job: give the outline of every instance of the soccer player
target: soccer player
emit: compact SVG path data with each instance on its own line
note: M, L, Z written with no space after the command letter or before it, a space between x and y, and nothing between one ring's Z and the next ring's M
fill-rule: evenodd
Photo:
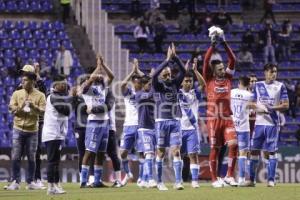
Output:
M279 112L283 112L289 108L289 103L286 89L284 84L280 82L276 81L277 75L277 65L271 64L266 64L264 67L265 80L257 82L255 86L254 92L254 96L253 105L256 109L256 117L255 128L251 142L250 172L250 180L247 186L255 186L256 172L257 167L259 159L259 154L261 150L267 151L269 156L269 160L267 168L268 174L268 187L275 187L275 179L277 163L277 159L276 154L279 135Z
M223 180L217 177L217 162L220 149L226 143L229 149L227 174L224 180L226 183L232 186L238 186L234 178L234 173L237 156L237 140L233 122L231 116L232 113L230 107L230 94L233 76L235 68L235 56L231 49L225 40L224 34L220 36L222 46L224 46L228 56L228 66L225 70L224 64L219 60L210 60L216 44L215 39L217 38L212 38L212 45L207 51L205 55L203 70L203 76L206 82L207 104L207 115L208 119L207 124L210 143L210 153L209 157L212 185L215 188L219 188L225 186Z
M68 95L68 88L65 76L61 75L57 75L54 80L53 89L51 93L47 98L46 108L44 118L44 124L42 134L42 141L46 146L47 158L48 162L47 167L47 173L48 187L47 194L50 195L62 194L67 193L59 185L59 167L62 145L64 141L67 134L68 126L68 118L72 110L72 97Z
M172 152L173 158L173 166L175 174L175 181L174 188L180 190L184 189L182 182L182 167L183 163L180 154L180 149L182 142L182 135L181 130L180 119L182 115L179 103L178 93L186 71L183 64L176 54L175 47L173 43L171 47L168 48L167 57L165 61L156 69L153 75L152 81L152 85L156 94L155 93L156 109L155 107L156 126L157 154L156 160L157 176L157 186L159 190L169 190L162 181L163 161L165 154L166 148L170 147ZM168 66L171 61L176 63L179 67L179 71L175 78L171 80L171 70Z
M145 168L143 177L140 186L145 187L153 188L157 186L157 184L153 177L153 163L155 156L155 149L156 144L155 131L155 123L154 114L155 104L153 92L154 92L151 86L151 77L145 74L141 79L141 84L143 85L142 89L136 93L136 99L138 107L138 117L139 127L138 131L140 136L142 136L143 145L143 149L145 157ZM145 177L147 177L147 181Z
M112 162L113 168L114 170L115 180L112 186L113 187L118 188L122 187L121 180L121 163L117 153L116 130L115 111L115 102L109 112L109 134L107 148L106 152L107 154L110 158Z
M122 165L126 175L122 181L122 186L126 185L129 180L133 178L133 176L129 167L129 162L127 157L129 151L133 149L134 145L139 155L139 176L137 184L140 185L141 181L143 175L144 161L143 149L141 143L137 141L139 136L138 133L138 115L136 99L136 92L141 90L140 78L143 74L138 68L138 63L137 59L134 59L133 68L130 74L128 74L126 78L122 81L121 88L122 93L124 97L125 109L125 119L123 127L123 133L120 146L121 152L121 159ZM131 79L132 87L127 87Z
M246 76L240 76L239 81L238 88L231 90L231 109L234 115L232 115L237 135L239 152L238 164L239 168L239 178L238 182L240 186L244 186L246 182L245 183L245 178L247 159L247 155L249 151L250 143L250 126L249 121L250 103L252 99L252 93L248 91L249 86L250 82L250 78Z
M95 158L94 167L94 182L90 187L105 187L101 180L102 173L103 169L103 162L107 146L108 137L109 131L109 118L108 113L111 109L113 105L115 100L110 89L107 87L113 81L114 77L111 71L104 62L102 57L98 56L97 59L97 67L91 75L89 79L82 84L80 90L77 94L82 94L82 95L87 106L88 120L86 130L85 146L86 148L82 163L81 176L81 188L86 188L88 179L89 167L89 161ZM102 75L102 69L104 70L107 76Z
M186 72L185 76L182 83L182 87L180 90L180 105L182 114L181 123L182 137L182 141L181 152L188 155L190 160L190 169L192 177L192 188L199 188L198 178L200 165L198 159L198 154L200 151L200 144L198 130L198 111L199 103L201 99L201 91L205 86L205 82L202 76L197 70L197 60L193 64L192 70ZM194 88L194 73L200 86ZM186 70L188 67L189 62L186 63Z

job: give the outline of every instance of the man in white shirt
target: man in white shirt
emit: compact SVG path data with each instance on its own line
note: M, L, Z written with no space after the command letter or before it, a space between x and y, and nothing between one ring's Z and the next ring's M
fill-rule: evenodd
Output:
M62 45L61 44L60 50L57 55L56 61L55 64L55 69L56 69L58 74L69 76L71 71L71 68L73 64L73 59L70 51L65 49L66 48Z

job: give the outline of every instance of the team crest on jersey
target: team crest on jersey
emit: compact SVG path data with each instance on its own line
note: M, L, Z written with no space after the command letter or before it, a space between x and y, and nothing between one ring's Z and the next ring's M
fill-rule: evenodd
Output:
M227 93L229 91L228 87L215 87L214 89L216 93Z

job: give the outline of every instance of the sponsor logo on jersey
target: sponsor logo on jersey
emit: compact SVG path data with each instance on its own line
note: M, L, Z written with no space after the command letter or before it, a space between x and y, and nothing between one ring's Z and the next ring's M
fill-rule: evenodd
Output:
M229 91L228 87L215 87L214 90L216 93L228 93Z

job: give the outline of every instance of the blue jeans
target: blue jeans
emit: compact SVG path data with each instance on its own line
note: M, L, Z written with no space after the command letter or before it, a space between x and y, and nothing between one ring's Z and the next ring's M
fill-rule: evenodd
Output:
M275 53L275 49L273 45L268 46L268 45L264 47L264 64L270 63L269 62L269 58L271 55L271 62L272 64L276 64Z
M30 184L33 180L34 182L35 168L35 160L38 142L38 136L37 132L25 132L15 129L13 131L13 135L12 156L12 177L16 182L20 182L21 159L24 151L26 154L28 159L27 178L26 182Z

